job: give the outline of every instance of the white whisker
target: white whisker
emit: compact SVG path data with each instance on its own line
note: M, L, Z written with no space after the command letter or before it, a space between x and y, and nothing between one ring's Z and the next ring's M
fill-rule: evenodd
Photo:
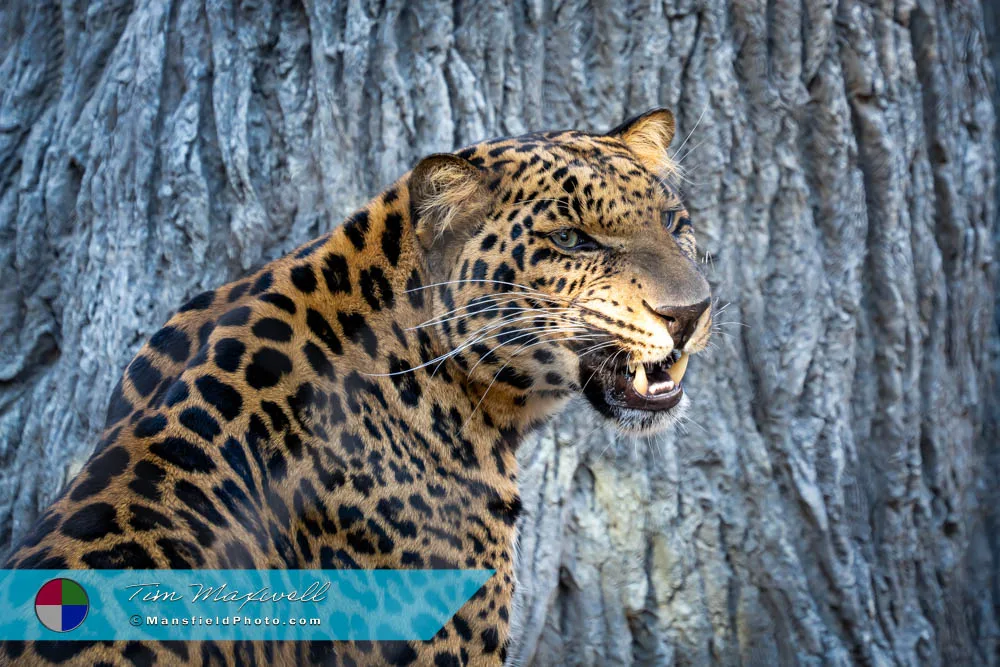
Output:
M698 119L685 138L678 148L674 152L675 155L679 154L683 149L702 121L710 105L706 104L701 113ZM680 162L680 160L675 159L675 161Z
M375 377L385 377L413 372L436 363L441 363L463 351L469 347L483 340L489 340L489 338L484 338L479 334L484 334L520 321L535 319L539 317L549 317L545 316L531 315L533 316L502 320L499 322L493 322L473 332L462 344L446 353L412 368L406 370L389 373L365 373L365 375Z
M406 290L404 293L412 292L444 286L456 284L466 284L470 283L489 284L496 284L514 287L524 290L529 293L539 294L543 296L549 296L530 287L516 283L487 279L461 279L459 280L452 280L435 283L428 285L424 285Z
M496 312L502 311L511 314L507 311L527 312L562 313L572 313L577 311L573 308L535 308L504 306L502 309L498 308L484 308L483 310L468 314L456 315L443 319L433 319L406 329L409 331L445 323L446 322L467 318L475 317L485 311Z

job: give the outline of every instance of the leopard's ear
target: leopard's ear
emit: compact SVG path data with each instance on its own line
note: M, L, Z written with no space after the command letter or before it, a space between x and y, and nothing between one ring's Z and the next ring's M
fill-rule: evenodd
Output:
M429 251L441 245L454 245L470 227L481 220L489 205L489 194L482 171L466 159L453 154L442 153L431 155L421 160L413 169L408 180L411 214L416 223L416 234L424 250Z
M677 169L667 151L674 136L676 127L673 113L665 108L655 108L624 122L607 134L620 138L646 168L657 174L671 173Z

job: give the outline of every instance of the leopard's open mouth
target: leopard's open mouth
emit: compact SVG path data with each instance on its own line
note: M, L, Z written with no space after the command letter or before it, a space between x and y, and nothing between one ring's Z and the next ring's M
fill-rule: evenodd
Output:
M662 416L670 414L681 402L684 397L683 379L688 366L689 354L675 351L662 360L641 364L627 361L625 355L609 352L599 356L583 355L580 359L580 380L583 392L595 409L606 417L616 420L623 430L634 431L652 430L658 426Z
M616 375L613 396L624 406L629 408L658 411L672 408L679 402L683 394L682 380L688 364L689 354L675 352L660 362L642 364L633 362L625 364L625 368Z

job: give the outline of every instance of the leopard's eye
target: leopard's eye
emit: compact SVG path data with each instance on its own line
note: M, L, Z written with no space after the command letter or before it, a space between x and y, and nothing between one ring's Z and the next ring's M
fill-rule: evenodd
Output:
M663 225L668 231L672 231L674 224L676 216L676 212L672 210L665 211L663 218Z
M552 232L549 237L555 245L565 250L589 250L597 248L597 244L581 231L570 228L564 228Z
M664 227L672 234L676 237L681 237L691 231L691 222L686 211L682 210L671 210L664 213L663 222Z

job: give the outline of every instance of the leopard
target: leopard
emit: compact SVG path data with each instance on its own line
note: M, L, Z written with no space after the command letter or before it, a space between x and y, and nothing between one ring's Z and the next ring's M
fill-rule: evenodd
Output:
M570 129L498 138L426 157L331 231L237 280L189 299L142 347L126 367L109 400L104 430L90 459L9 555L5 568L19 569L487 569L495 573L429 641L6 641L0 653L6 663L113 665L502 665L507 660L513 617L517 523L522 510L516 456L520 443L577 397L623 433L643 435L669 428L691 408L683 381L691 356L706 349L712 330L712 296L669 148L676 130L673 113L658 106L604 133Z

